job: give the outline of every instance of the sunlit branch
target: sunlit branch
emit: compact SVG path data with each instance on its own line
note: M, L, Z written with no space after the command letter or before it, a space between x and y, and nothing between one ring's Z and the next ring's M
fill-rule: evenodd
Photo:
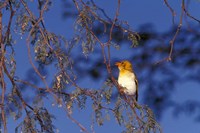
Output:
M2 22L2 14L0 10L0 46L1 50L0 55L0 78L1 82L0 80L0 85L2 89L1 96L1 101L0 105L1 111L1 115L3 123L4 128L4 132L7 133L7 124L5 110L5 100L6 86L4 74L3 64L5 63L5 55L4 57L5 52L3 39Z

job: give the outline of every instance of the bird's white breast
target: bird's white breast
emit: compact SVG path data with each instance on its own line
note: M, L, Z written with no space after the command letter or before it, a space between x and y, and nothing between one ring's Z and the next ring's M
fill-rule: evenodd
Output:
M118 82L120 86L121 84L121 86L126 88L124 91L125 94L130 95L134 95L136 93L136 89L135 76L134 74L129 72L130 73L128 73L121 75L118 77Z

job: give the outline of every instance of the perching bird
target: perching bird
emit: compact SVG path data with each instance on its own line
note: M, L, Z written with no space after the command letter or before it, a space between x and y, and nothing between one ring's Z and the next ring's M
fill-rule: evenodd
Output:
M129 61L125 60L124 61L118 62L117 62L114 64L118 67L119 71L118 82L120 86L124 87L124 88L123 92L127 95L136 95L136 102L138 99L138 83L137 78L132 68L132 64Z

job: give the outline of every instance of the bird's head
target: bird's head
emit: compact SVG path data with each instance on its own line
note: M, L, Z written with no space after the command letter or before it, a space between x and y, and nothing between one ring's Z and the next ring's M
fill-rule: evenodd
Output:
M121 72L121 70L127 70L132 72L133 70L132 69L132 65L129 61L125 60L124 61L118 62L115 63L115 64Z

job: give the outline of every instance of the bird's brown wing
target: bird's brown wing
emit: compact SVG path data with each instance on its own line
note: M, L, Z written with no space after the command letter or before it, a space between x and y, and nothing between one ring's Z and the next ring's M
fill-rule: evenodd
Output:
M136 101L138 101L138 82L137 78L135 78L136 90Z

